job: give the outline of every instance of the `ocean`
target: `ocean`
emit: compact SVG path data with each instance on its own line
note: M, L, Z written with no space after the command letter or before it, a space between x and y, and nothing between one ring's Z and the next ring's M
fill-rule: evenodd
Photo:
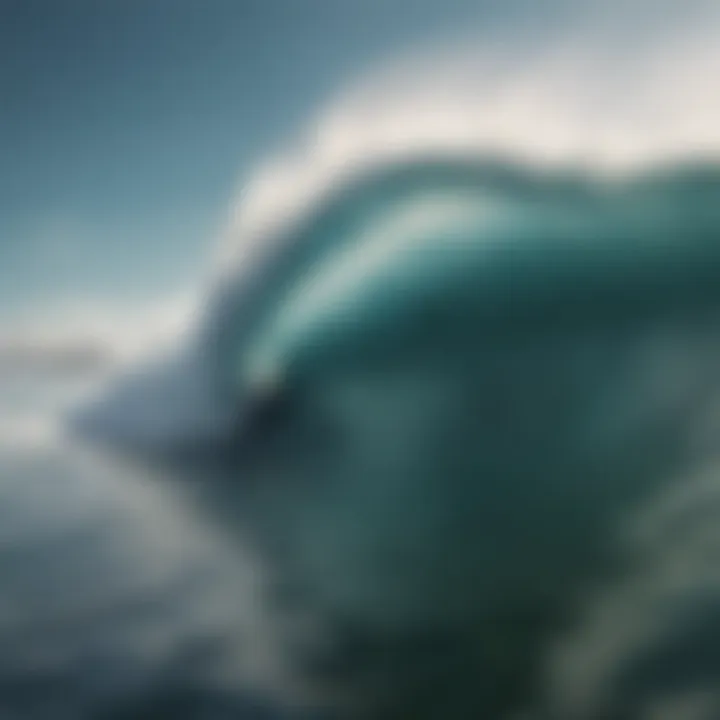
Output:
M258 662L256 627L248 626L246 604L253 602L253 571L197 518L185 510L171 487L148 484L139 473L87 454L54 431L53 414L79 396L93 379L14 372L0 379L1 432L0 445L0 719L7 720L173 719L278 718L285 716L239 686L249 663Z

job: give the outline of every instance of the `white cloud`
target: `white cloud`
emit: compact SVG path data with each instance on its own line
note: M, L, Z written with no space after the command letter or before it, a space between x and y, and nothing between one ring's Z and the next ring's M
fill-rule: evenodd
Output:
M170 342L192 324L196 297L190 292L160 298L145 303L84 299L68 300L57 303L54 307L13 316L0 321L0 351L17 348L51 355L74 349L96 348L116 361L123 361Z

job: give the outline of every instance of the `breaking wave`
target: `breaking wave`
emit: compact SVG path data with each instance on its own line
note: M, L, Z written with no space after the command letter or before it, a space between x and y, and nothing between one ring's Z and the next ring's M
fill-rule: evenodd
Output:
M720 50L709 41L708 25L645 43L640 50L619 52L603 35L546 48L530 47L517 58L499 48L429 55L403 60L332 103L293 147L251 174L243 189L213 268L205 307L193 333L188 362L211 386L252 340L252 334L280 296L311 268L319 256L354 242L375 219L411 202L422 209L430 196L449 200L449 214L458 221L453 199L465 203L468 189L495 202L510 196L561 212L561 222L586 207L594 213L612 205L603 234L585 238L569 268L577 286L612 295L614 288L589 275L578 279L574 271L593 270L621 260L626 284L670 310L678 297L717 301L720 258L720 105L703 78L720 75ZM699 438L710 426L698 428L698 451L688 464L679 491L657 497L635 519L637 532L656 510L671 507L644 540L651 570L592 598L588 629L559 644L549 671L559 717L612 717L617 708L634 712L674 712L673 717L715 717L720 705L711 681L720 671L720 662L706 654L706 665L674 674L675 686L662 682L674 650L697 642L702 617L709 635L717 631L718 580L702 559L717 543L711 520L720 495L720 483L714 480L715 436ZM716 379L706 363L716 356L715 329L709 322L698 335L711 341L662 355L656 382L688 380L671 362L689 358ZM538 252L528 272L545 278L551 301L566 302L561 264L554 267ZM666 552L677 522L699 512L704 521ZM472 212L463 231L472 236L485 220ZM162 405L143 389L135 404ZM168 423L182 422L182 406L178 399ZM677 348L683 336L667 336L665 349ZM707 386L710 415L716 414L715 399ZM208 396L207 385L196 385L195 396ZM505 302L500 288L492 303ZM632 231L613 235L616 227Z

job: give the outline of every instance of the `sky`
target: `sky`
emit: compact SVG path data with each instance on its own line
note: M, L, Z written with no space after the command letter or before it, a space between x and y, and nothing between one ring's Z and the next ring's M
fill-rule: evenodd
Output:
M62 0L2 0L0 10L0 318L41 314L61 305L108 299L137 302L179 290L196 279L242 178L270 149L281 144L325 97L377 59L404 46L433 39L472 25L482 32L526 13L525 2L454 0Z
M200 282L244 182L261 162L295 135L321 105L387 60L413 48L446 43L462 36L471 47L508 42L509 53L522 58L525 46L563 26L574 12L607 6L590 0L165 0L0 0L0 341L4 328L63 322L112 326L136 322L127 307L165 323L167 311L158 298L184 298L187 289ZM662 0L630 0L610 6L625 13L632 3L641 8L636 26L612 40L633 47L643 32L660 20L667 25L681 6Z

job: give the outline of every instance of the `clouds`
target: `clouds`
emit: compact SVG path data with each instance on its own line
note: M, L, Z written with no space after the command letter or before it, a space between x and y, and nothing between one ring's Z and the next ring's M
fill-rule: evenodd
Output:
M195 299L190 291L146 302L99 301L89 298L61 302L55 307L40 315L34 313L5 319L0 322L0 359L25 354L34 356L40 362L46 357L51 365L53 357L62 363L63 357L88 353L96 356L103 364L125 359L145 351L149 346L168 342L190 323Z

